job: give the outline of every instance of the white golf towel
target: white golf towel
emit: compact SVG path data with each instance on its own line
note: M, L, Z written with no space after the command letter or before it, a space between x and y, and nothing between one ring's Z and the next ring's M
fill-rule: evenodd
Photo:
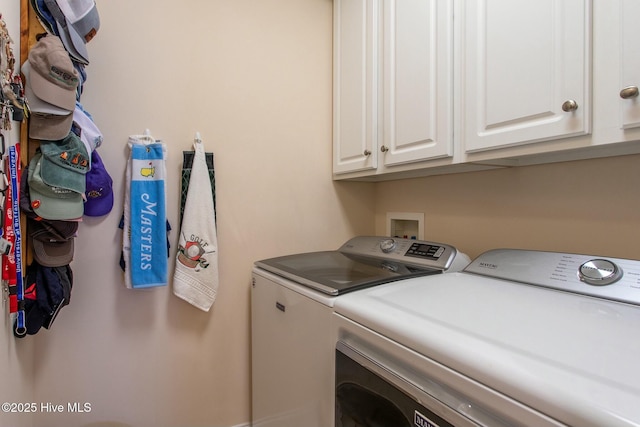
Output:
M218 248L214 206L210 179L203 144L199 140L194 143L194 156L185 205L174 272L173 289L174 294L204 311L209 311L215 300L218 287Z

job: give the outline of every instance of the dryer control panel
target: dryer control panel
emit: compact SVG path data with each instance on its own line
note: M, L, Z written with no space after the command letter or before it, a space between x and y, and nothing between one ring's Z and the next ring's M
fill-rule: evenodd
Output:
M616 258L607 258L587 255L511 249L497 249L484 252L465 268L466 272L533 285L540 286L633 304L640 305L640 261Z

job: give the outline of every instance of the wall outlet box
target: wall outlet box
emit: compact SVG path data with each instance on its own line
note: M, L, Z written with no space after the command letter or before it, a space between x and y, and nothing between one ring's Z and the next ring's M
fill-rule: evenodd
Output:
M391 237L396 237L413 239L424 240L424 213L391 212L387 213L387 227L386 234Z

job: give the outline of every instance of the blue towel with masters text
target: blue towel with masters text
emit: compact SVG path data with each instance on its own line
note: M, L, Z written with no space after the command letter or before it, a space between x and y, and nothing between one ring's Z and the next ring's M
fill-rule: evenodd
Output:
M167 236L166 225L165 182L165 150L164 143L153 143L151 144L132 144L130 201L131 249L131 259L130 263L131 283L133 288L143 288L167 285L168 257L166 241Z

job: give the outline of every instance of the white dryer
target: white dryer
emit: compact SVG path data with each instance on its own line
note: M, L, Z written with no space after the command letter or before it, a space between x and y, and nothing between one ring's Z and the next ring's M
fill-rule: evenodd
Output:
M450 271L459 271L471 261L451 245L417 240L367 236L350 239L337 250L297 254L257 261L254 267L251 293L252 335L252 426L257 427L328 427L333 425L334 413L333 383L335 338L332 327L333 306L342 296L356 293L381 284L393 284L410 277L424 277Z
M640 261L570 254L517 250L493 250L481 255L461 272L429 277L403 280L394 286L382 286L345 296L336 301L334 318L337 332L335 393L337 405L335 427L358 426L430 427L463 426L564 426L591 427L640 426Z

